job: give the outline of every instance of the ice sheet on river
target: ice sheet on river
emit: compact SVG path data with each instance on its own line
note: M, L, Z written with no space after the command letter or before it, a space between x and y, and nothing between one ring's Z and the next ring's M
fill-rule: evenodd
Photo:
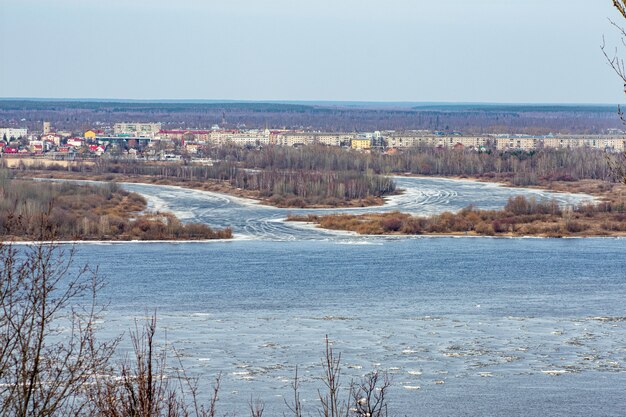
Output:
M504 187L497 184L463 180L454 180L434 178L422 178L394 177L398 187L405 190L402 194L389 197L386 204L381 207L334 209L287 209L271 207L259 204L255 201L217 193L192 190L176 187L135 184L123 184L126 189L140 193L147 198L151 209L172 211L184 222L203 222L215 227L232 227L237 238L272 240L332 240L364 242L373 238L359 237L346 233L320 230L300 223L287 223L283 220L290 214L319 214L348 212L357 214L375 212L399 211L419 215L430 215L448 211L456 211L471 205L481 209L498 209L503 207L510 196L523 195L543 199L554 199L564 205L575 204L592 196L546 192L542 190Z

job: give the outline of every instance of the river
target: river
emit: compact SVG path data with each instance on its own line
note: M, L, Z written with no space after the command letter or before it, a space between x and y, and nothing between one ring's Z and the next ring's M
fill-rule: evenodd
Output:
M282 222L287 213L320 212L271 208L237 198L179 188L129 184L124 187L147 196L151 209L170 210L186 221L201 221L217 227L232 226L237 236L233 241L197 243L80 244L76 262L98 264L108 284L100 295L111 303L100 329L105 338L131 327L134 321L158 311L160 337L176 348L189 372L207 383L220 371L224 375L219 413L246 414L249 399L260 397L266 404L266 415L280 415L288 411L284 404L296 364L302 378L305 415L315 415L320 362L326 334L342 357L345 384L376 368L391 375L390 413L399 416L620 416L626 407L626 239L397 238L360 236L318 230L310 226ZM492 184L436 179L398 178L399 187L408 190L381 208L345 209L354 212L393 210L422 214L461 209L471 203L480 208L501 208L510 196L520 194L546 197L543 191L505 188ZM585 197L569 195L553 195L563 204L572 204Z

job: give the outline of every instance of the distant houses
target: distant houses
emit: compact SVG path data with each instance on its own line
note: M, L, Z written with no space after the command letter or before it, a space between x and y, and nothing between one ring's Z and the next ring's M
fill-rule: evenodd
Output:
M537 149L587 148L613 152L625 152L626 144L621 132L611 132L605 135L564 135L560 134L541 136L506 134L469 135L458 132L437 132L421 130L407 131L341 132L328 132L280 129L223 129L216 125L208 129L164 129L160 122L128 122L88 129L83 132L56 131L49 122L44 122L42 131L38 134L29 133L26 128L0 127L0 154L13 155L31 154L37 156L53 153L57 155L79 155L83 157L99 157L111 152L131 158L159 158L170 155L201 157L204 148L218 146L236 146L254 148L269 146L280 146L293 147L319 145L344 148L362 152L382 151L390 155L399 150L420 147L446 148L460 150L531 151Z

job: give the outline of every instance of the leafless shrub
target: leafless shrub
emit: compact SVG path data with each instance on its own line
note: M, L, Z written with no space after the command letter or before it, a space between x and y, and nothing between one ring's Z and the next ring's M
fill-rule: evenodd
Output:
M386 395L391 384L390 380L387 373L381 373L376 371L365 376L359 384L354 386L352 390L353 407L352 412L355 417L388 417L388 408Z
M324 373L323 377L324 391L318 390L318 394L321 405L320 415L324 417L347 417L349 414L348 400L341 400L340 382L341 370L340 364L341 362L341 354L335 355L334 350L327 336L325 337L325 353L322 362L322 366Z
M217 377L213 389L213 393L208 407L199 404L197 380L188 377L182 364L179 371L172 375L166 374L168 350L166 346L159 347L155 338L157 326L156 315L141 326L137 325L130 335L132 346L132 359L127 359L121 366L118 377L115 369L111 369L109 374L99 379L92 392L92 400L94 404L94 416L103 417L215 417L221 376ZM262 411L256 417L261 417Z
M285 404L294 417L303 417L303 410L302 403L300 397L300 381L298 375L298 367L296 366L294 379L291 385L293 393L293 403L288 403L285 399Z
M34 245L17 248L10 244L0 244L0 415L25 417L40 416L71 416L80 415L90 408L86 388L105 367L114 351L117 340L104 343L95 342L94 323L101 311L96 295L102 284L95 271L85 267L75 270L73 264L73 250L66 251L52 243L40 243Z
M606 60L613 70L623 83L624 87L624 91L626 94L626 69L623 58L621 58L618 48L615 48L613 52L608 51L604 37L601 48ZM614 178L626 185L626 152L619 155L606 155L607 161ZM622 47L626 47L626 32L624 28L614 21L610 20L611 25L617 30L621 39ZM626 1L622 0L613 0L613 5L625 20L626 18ZM626 125L626 118L622 109L618 105L618 114L623 124Z
M250 399L249 404L250 417L262 417L264 410L265 406L263 401L259 399L254 400Z

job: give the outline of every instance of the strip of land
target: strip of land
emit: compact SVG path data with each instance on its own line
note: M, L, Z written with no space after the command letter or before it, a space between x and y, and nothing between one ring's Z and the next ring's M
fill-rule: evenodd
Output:
M384 197L371 195L359 198L345 199L329 197L320 200L311 198L304 198L294 195L288 196L278 195L264 196L262 192L258 190L235 187L229 181L209 179L197 180L183 178L121 173L109 173L103 174L88 172L82 172L32 169L14 172L17 177L27 179L34 179L89 180L94 181L122 183L121 182L144 184L176 186L203 191L217 192L237 197L252 199L266 205L283 208L338 208L384 206L385 201ZM385 195L397 194L400 190L395 190Z
M399 212L366 214L360 215L345 214L289 216L288 221L312 223L326 229L356 232L363 235L449 235L472 236L500 236L517 237L521 236L556 237L626 236L626 207L623 198L597 203L587 202L568 208L562 208L555 200L539 201L520 196L510 198L503 210L480 210L470 206L456 213L448 212L429 217L421 217ZM622 196L626 187L616 186Z
M96 186L65 183L40 182L10 178L4 173L0 173L0 241L95 240L104 241L157 240L192 240L227 239L232 237L232 229L214 230L205 224L183 224L174 214L166 212L146 213L147 201L138 194L129 192L112 183Z

